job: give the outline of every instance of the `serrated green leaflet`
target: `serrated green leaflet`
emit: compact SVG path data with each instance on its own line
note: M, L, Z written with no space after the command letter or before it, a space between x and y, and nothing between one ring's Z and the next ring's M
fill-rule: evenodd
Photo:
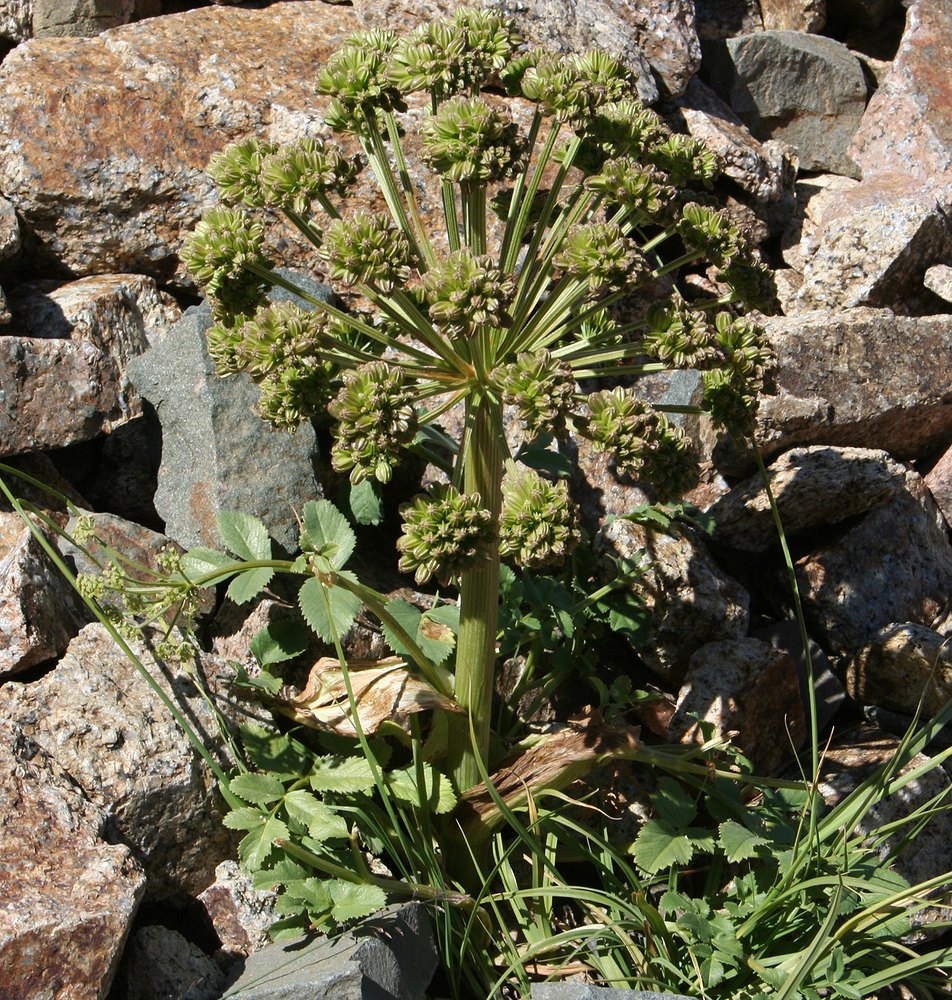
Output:
M200 546L189 550L180 556L179 563L182 572L191 580L202 577L235 563L235 557L210 548Z
M371 790L376 782L369 762L363 757L335 757L321 757L316 761L309 777L310 786L313 790L321 792L357 793Z
M349 506L355 521L362 525L379 525L383 518L382 506L373 480L365 479L361 483L351 486L349 498Z
M240 728L244 748L250 760L261 770L270 772L273 778L288 780L307 774L312 766L313 754L302 745L286 735L257 723L245 723Z
M232 809L222 820L223 825L230 829L250 831L257 828L265 822L267 815L260 810L252 807Z
M731 819L722 823L719 827L719 840L728 861L734 862L748 859L755 856L759 847L768 845L769 841Z
M248 561L266 560L272 557L271 541L266 527L259 519L244 513L231 511L218 513L217 521L219 534L225 546L243 560Z
M338 880L327 883L332 901L331 915L336 921L343 922L368 916L386 905L386 896L380 888L372 885L358 885Z
M387 603L386 609L400 626L414 639L427 657L436 664L444 663L455 647L459 616L457 607L441 606L431 611L424 612L403 599L394 599ZM412 653L399 638L391 627L384 623L384 633L389 645L396 653L412 658Z
M276 801L284 796L285 790L283 783L272 774L246 772L236 776L229 781L229 788L234 794L247 801L260 805L267 805Z
M303 551L317 555L325 562L327 570L340 570L353 552L356 541L356 536L344 516L328 500L309 501L303 508L300 545Z
M658 783L658 789L652 797L652 806L656 816L674 828L686 827L694 818L697 812L697 806L693 797L679 782L669 777L662 777Z
M274 569L267 567L260 567L239 573L231 582L227 591L227 596L237 604L244 604L256 597L268 585L274 574Z
M395 771L388 774L386 779L387 787L396 798L423 807L436 814L443 814L452 810L456 803L456 796L448 779L428 764L424 769L425 786L421 802L421 790L418 786L415 772L410 769Z
M251 651L260 665L265 666L282 662L295 657L305 652L310 642L310 635L302 623L293 619L285 619L271 623L255 635L251 642Z
M275 840L287 838L289 834L286 824L272 815L262 824L248 833L240 842L238 850L240 859L249 871L254 871L260 869L271 853Z
M283 859L278 861L271 867L255 873L252 879L252 883L257 890L270 890L276 885L296 880L303 880L307 875L307 871L299 864L288 859Z
M361 606L360 599L350 592L338 587L327 587L316 578L311 578L302 585L298 595L298 601L301 612L308 624L319 637L328 643L332 643L344 637L353 625Z
M676 864L687 864L694 855L694 847L686 835L677 831L667 824L657 820L649 820L644 824L631 848L631 854L640 868L649 874L655 874Z
M318 841L337 838L347 838L348 828L344 819L306 790L298 789L288 793L283 800L283 805L290 817L303 824L307 829L310 837Z

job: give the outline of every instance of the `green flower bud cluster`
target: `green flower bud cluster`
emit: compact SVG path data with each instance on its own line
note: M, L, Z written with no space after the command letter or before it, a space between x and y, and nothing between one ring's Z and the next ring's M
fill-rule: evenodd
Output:
M339 51L332 56L318 75L316 90L333 98L325 119L328 125L336 131L361 135L366 131L365 114L369 112L372 119L380 112L405 109L402 93L391 79L389 73L390 59L396 47L396 35L393 31L371 30L350 36Z
M730 219L727 212L689 201L682 209L682 216L677 225L677 231L688 248L698 252L720 268L726 267L736 259L746 257L749 252L748 242Z
M718 280L728 285L737 301L771 315L777 311L778 304L776 287L771 272L767 266L754 258L751 252L732 261L717 273Z
M587 174L597 174L610 159L631 158L645 165L649 165L651 150L670 136L669 130L660 117L632 95L602 106L583 127L580 150L575 159L575 164Z
M404 94L427 89L441 99L464 93L476 93L493 73L505 67L520 40L511 20L484 10L459 8L452 16L424 25L400 41L394 51L389 77Z
M331 368L323 361L320 351L327 344L329 322L324 314L316 310L307 310L289 302L280 302L258 308L253 317L238 316L234 325L219 323L210 328L206 335L209 353L220 375L247 371L259 385L261 392L258 408L262 417L285 429L295 429L302 421L322 412L330 399Z
M359 210L351 218L335 220L327 230L321 254L328 265L329 278L349 285L366 284L384 292L390 292L395 285L405 285L411 274L412 251L406 234L395 225L388 214Z
M633 288L650 277L651 269L647 260L632 240L625 236L621 228L613 223L594 223L575 227L566 235L561 252L553 260L554 266L574 278L587 281L590 295L596 297L614 291Z
M511 323L508 309L516 284L514 275L501 272L489 255L475 255L463 248L441 260L423 276L423 285L431 317L435 322L456 332L469 335L482 328L505 328Z
M329 193L344 195L356 180L360 165L355 158L345 156L339 148L318 138L305 137L296 141L285 144L263 159L260 170L260 189L265 204L302 215L309 212L314 202Z
M715 425L726 430L733 436L740 439L750 436L754 432L756 414L759 403L759 393L772 390L772 379L776 361L762 328L745 318L722 312L715 318L715 339L720 355L718 367L703 373L704 394L703 406L710 414Z
M705 188L710 188L722 171L722 163L717 154L703 143L689 136L681 134L670 134L664 140L652 146L649 154L651 161L668 175L671 183L678 187L699 184Z
M579 542L579 518L577 506L569 496L567 481L548 482L531 469L520 469L507 477L503 485L503 501L500 519L500 552L505 557L511 557L521 568L532 569L561 564Z
M720 312L715 319L715 339L721 354L721 366L749 383L757 391L770 388L777 357L766 339L764 328L745 317L736 317L727 312Z
M678 499L697 485L700 479L699 456L682 429L672 424L662 413L642 457L641 478L652 484L661 501Z
M659 424L660 416L646 401L636 396L631 389L617 387L610 390L601 390L590 395L588 399L589 418L584 425L584 432L598 449L612 453L615 458L617 471L622 475L633 475L639 472L652 434Z
M498 380L506 401L516 405L530 437L550 434L556 437L564 436L566 420L573 408L576 389L576 382L570 366L554 358L547 349L534 353L521 353L516 361L504 367L499 373Z
M387 483L398 460L399 450L413 440L417 430L417 419L413 404L414 390L401 369L379 360L352 370L344 375L342 387L327 409L338 423L335 443L332 450L332 465L337 471L349 472L351 482L356 484L370 477Z
M708 368L722 358L715 342L714 334L704 313L687 307L682 299L666 304L658 304L649 309L646 319L649 329L640 346L645 352L676 368Z
M458 96L444 102L435 114L425 119L420 131L423 160L435 171L452 181L485 183L513 176L525 167L525 142L507 112L501 111L484 99Z
M611 203L622 207L633 214L636 219L658 219L675 200L676 189L668 183L666 175L651 166L646 166L631 157L622 157L604 162L599 173L589 176L584 183L587 189L605 194Z
M242 205L249 208L259 208L265 205L267 200L262 189L261 180L262 164L266 158L277 152L278 145L255 138L236 143L213 155L207 167L207 173L218 187L221 200L226 205Z
M547 53L533 54L507 76L511 87L517 78L524 97L540 104L546 113L560 122L581 127L588 126L599 110L612 103L634 98L636 94L634 79L630 71L619 60L602 51L594 51L567 58Z
M269 262L263 254L264 231L262 223L243 210L220 207L209 211L186 240L182 253L182 259L195 278L206 290L212 300L217 315L251 313L260 301L266 285L248 270L248 266L267 267Z
M715 369L702 373L704 390L702 406L710 415L715 426L722 428L738 439L746 438L753 434L759 399L746 380L725 369Z
M590 416L584 432L600 450L608 451L615 457L617 473L642 478L651 483L663 498L679 496L698 481L698 459L681 429L672 425L664 415L636 396L631 389L617 387L612 390L603 390L590 395L588 402Z
M399 568L402 572L413 572L417 583L422 584L434 577L445 584L485 558L494 540L495 534L491 513L484 509L479 494L465 495L450 485L434 487L429 496L421 496L402 506L403 533L396 545L400 553Z

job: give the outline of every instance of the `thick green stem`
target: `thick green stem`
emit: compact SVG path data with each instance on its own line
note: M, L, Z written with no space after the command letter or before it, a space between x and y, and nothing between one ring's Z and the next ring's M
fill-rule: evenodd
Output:
M480 761L485 769L488 756L497 631L500 563L498 544L493 544L486 556L477 566L462 574L460 585L461 616L456 659L455 698L466 714L451 719L448 750L451 776L460 792L480 782ZM464 489L467 494L479 493L483 506L491 512L494 524L498 524L502 493L501 485L503 464L501 415L499 403L480 395L469 404L467 413L468 451L464 462L465 472Z

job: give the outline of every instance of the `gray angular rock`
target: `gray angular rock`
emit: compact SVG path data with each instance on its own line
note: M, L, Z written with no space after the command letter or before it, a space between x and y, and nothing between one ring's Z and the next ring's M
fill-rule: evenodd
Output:
M130 364L129 375L138 392L154 406L162 427L162 460L154 503L169 536L187 548L197 545L220 546L215 517L221 511L238 510L261 518L277 542L293 551L299 534L295 514L306 501L320 497L321 491L315 474L316 436L309 423L291 433L274 430L254 413L259 391L246 374L219 379L208 355L204 335L211 324L211 312L204 306L190 308L160 343Z
M0 908L0 995L8 998L74 1000L106 997L146 879L126 846L106 843L101 837L104 818L51 756L11 722L0 718L0 888L4 904Z
M803 605L810 632L828 651L852 656L869 643L881 628L898 621L931 626L938 618L949 614L952 589L952 553L944 521L918 475L909 471L905 489L889 501L876 507L836 537L797 560L797 573Z
M117 992L125 1000L219 1000L225 990L227 982L225 974L216 962L175 930L159 925L149 925L139 929L133 934L124 954L121 968L117 978Z
M947 213L952 204L952 189L927 189L906 174L879 174L840 194L827 207L815 250L803 267L804 280L797 298L800 308L844 309L862 305L887 307L903 314L935 310L923 308L925 274L930 267L948 260L952 254L952 234Z
M147 274L164 283L192 284L178 258L183 238L213 201L212 183L204 172L210 157L228 143L257 134L279 142L302 134L320 115L320 102L314 92L313 73L360 23L349 8L305 0L256 10L214 6L121 26L96 37L35 39L11 52L0 67L0 141L7 152L0 163L0 191L14 204L27 231L34 235L32 258L38 266L64 268L77 277L102 272Z
M150 340L158 339L179 317L180 309L168 295L159 292L153 280L137 275L101 275L66 283L43 280L14 287L8 298L14 334L0 338L0 453L14 454L35 449L62 447L112 430L141 413L141 404L125 378L126 362L148 348Z
M65 652L71 640L89 619L81 603L70 585L17 514L0 511L0 681Z
M0 711L43 747L106 814L109 836L130 846L149 876L148 894L152 899L173 898L205 888L212 879L215 866L233 852L233 838L221 825L214 778L142 675L131 664L99 623L85 627L52 672L29 684L9 681L0 687ZM131 644L156 681L180 707L214 753L219 740L215 717L182 666L157 662L142 643ZM207 674L225 670L224 665L208 657L199 666Z
M678 106L689 133L715 151L723 161L725 174L761 202L773 202L792 197L796 165L790 160L789 151L783 144L772 140L763 144L753 137L741 120L712 90L696 77L689 84Z
M846 672L847 688L852 698L865 705L874 705L911 716L915 713L921 701L923 717L930 717L952 698L952 639L922 624L903 623L889 625L878 631L871 641L849 661Z
M312 1000L316 997L332 997L336 1000L425 1000L425 993L437 965L437 952L426 908L417 902L390 907L362 923L358 930L346 933L330 941L325 938L271 945L250 956L239 979L231 986L231 992L245 1000Z
M952 435L952 405L947 394L952 377L952 328L946 316L901 317L888 310L858 309L833 313L817 310L789 317L767 317L762 322L778 359L778 395L763 398L757 420L757 439L767 461L792 447L819 444L881 449L902 462L927 456L946 446ZM726 474L740 476L752 474L754 461L723 440L717 445L710 443L718 467Z
M32 37L92 36L112 28L143 18L156 16L162 13L162 0L33 0Z
M952 56L952 9L946 0L916 0L907 4L906 25L899 48L888 72L870 101L852 145L851 155L866 177L888 172L905 175L930 188L952 184L952 81L948 69Z
M926 475L924 481L926 486L942 513L948 525L952 528L952 447L944 452L938 461Z
M234 861L226 860L215 868L215 881L198 895L197 899L204 909L221 943L222 952L229 956L246 956L269 944L268 928L278 917L274 906L277 896L275 892L255 889L251 880Z
M6 198L0 197L0 262L4 262L15 256L21 249L21 240L19 226L14 207Z
M799 748L807 733L806 709L801 698L801 687L797 667L788 653L759 639L745 638L707 643L692 654L669 728L669 737L687 743L704 741L698 719L713 724L715 736L736 732L732 742L753 762L755 773L770 773L791 756L792 748Z
M683 678L691 656L696 649L713 639L740 639L746 634L749 620L749 595L738 583L723 573L694 535L687 528L675 535L657 532L627 520L619 519L604 525L595 538L596 549L609 550L624 560L643 561L644 573L631 584L632 591L642 599L651 616L652 625L646 644L637 651L647 666L667 680L677 683Z
M866 106L866 84L861 65L844 45L829 38L792 31L766 31L709 44L704 54L711 86L732 107L758 140L780 139L795 149L802 169L858 175L858 169L847 153Z
M856 186L860 181L835 174L822 174L798 179L795 184L796 207L788 221L781 238L781 251L784 262L790 267L802 272L806 264L815 253L819 245L821 231L827 210L836 204L840 193Z
M787 536L792 536L841 521L894 498L905 486L905 470L884 451L814 446L785 452L767 469L771 486ZM766 492L759 474L737 486L706 510L714 520L714 540L731 548L746 552L762 552L777 545L777 533Z
M0 0L0 37L8 42L17 43L29 37L32 25L32 0Z
M952 267L944 264L938 264L927 268L924 277L924 284L926 288L936 294L946 302L952 303Z
M71 340L0 336L0 457L59 447L89 439L126 420L131 412L124 393L124 381L116 361L91 344Z

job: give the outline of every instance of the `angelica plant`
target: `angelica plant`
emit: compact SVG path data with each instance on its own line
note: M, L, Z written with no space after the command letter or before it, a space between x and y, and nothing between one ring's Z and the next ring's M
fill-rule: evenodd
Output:
M760 329L742 316L744 305L764 305L769 281L746 239L709 193L720 168L713 153L689 137L674 134L637 97L632 74L619 60L599 51L568 58L525 47L508 17L465 8L401 38L386 30L353 35L317 74L317 89L327 100L326 122L339 141L305 138L281 147L255 138L224 149L209 164L222 203L203 218L185 246L184 259L213 304L209 349L222 373L244 370L262 384L262 415L284 428L326 411L334 421L333 466L357 485L387 483L402 455L452 406L463 408L463 430L446 483L404 505L399 566L422 584L432 579L458 587L460 616L451 692L459 712L449 713L449 772L459 793L476 784L488 766L501 558L534 568L559 562L578 542L579 518L565 485L518 466L507 445L502 408L513 403L530 437L582 435L615 457L618 473L649 480L662 498L678 497L697 480L697 455L669 413L618 383L640 374L681 367L702 370L705 409L720 427L742 436L750 431L758 395L769 378L771 359ZM266 250L265 223L278 214L317 249L326 280L366 309L361 312L312 298L279 271ZM722 295L689 305L676 291L662 298L663 281L701 263L714 266ZM358 173L370 169L387 211L370 211L353 196ZM414 179L422 167L434 181L442 224L428 222ZM366 595L326 566L318 584L350 588L352 611ZM267 303L270 287L288 288L309 306ZM411 170L406 152L413 132L422 164ZM586 396L581 380L605 379L606 388Z

